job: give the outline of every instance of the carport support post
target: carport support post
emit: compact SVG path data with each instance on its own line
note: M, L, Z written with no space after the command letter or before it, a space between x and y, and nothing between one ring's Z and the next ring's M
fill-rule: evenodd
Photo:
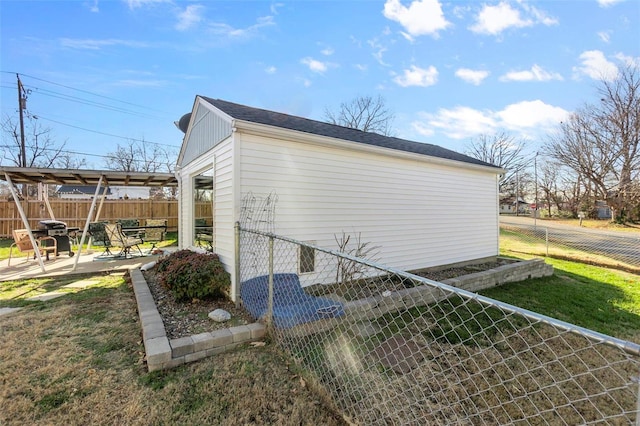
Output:
M34 253L39 263L42 272L45 273L46 272L39 247L33 235L32 231L25 213L19 198L16 192L12 181L8 173L5 172L5 178L8 183L9 188L12 195L15 203L24 225L28 232L29 237L33 248L34 248Z
M102 185L104 176L102 174L99 179L93 199L91 205L87 219L84 226L83 231L79 245L78 249L78 253L74 261L73 266L71 270L72 272L76 270L80 256L82 252L82 248L88 231L90 220L94 211L97 199L100 189Z
M274 286L274 264L273 266L274 259L273 254L274 240L273 236L269 236L269 243L268 247L269 252L268 269L268 302L266 320L268 329L272 329L273 313Z

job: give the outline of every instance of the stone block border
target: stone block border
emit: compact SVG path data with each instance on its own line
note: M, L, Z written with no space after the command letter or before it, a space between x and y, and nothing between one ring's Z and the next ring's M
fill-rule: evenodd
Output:
M131 269L130 274L138 307L141 324L148 370L153 371L167 369L215 355L232 349L242 344L263 339L266 333L266 325L255 323L169 340L154 300L144 277L139 269ZM444 283L473 292L511 282L552 275L553 267L545 263L543 259L533 259L526 261L516 261L494 269L442 281ZM361 318L376 317L384 313L415 304L417 300L421 303L428 301L436 302L443 295L429 287L414 287L385 296L373 297L346 303L345 310L348 314L357 315ZM318 322L312 326L305 324L295 328L299 333L306 334L332 326L332 320Z
M233 327L171 340L167 337L163 322L149 288L140 269L131 269L130 275L138 308L142 331L147 363L148 371L154 371L173 368L186 363L195 361L230 350L242 344L263 339L266 331L264 324L256 323Z

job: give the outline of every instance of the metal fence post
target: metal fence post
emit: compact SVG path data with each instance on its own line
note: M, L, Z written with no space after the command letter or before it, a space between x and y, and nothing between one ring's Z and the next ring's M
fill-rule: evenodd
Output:
M640 376L635 378L635 380L631 380L636 384L637 388L636 395L637 395L636 400L636 419L635 424L636 426L640 426Z
M271 329L272 325L273 315L274 281L274 255L273 251L274 245L274 240L273 236L269 236L268 254L269 258L268 262L268 303L266 319L268 329Z
M548 228L545 228L545 233L546 251L546 255L548 258L549 254L549 235Z
M237 309L240 305L240 296L241 276L240 278L241 270L241 249L240 245L241 241L241 234L240 223L236 222L234 226L235 230L235 281L234 301Z

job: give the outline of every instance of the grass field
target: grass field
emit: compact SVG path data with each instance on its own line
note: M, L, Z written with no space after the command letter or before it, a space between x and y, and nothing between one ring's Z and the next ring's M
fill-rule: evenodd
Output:
M21 311L0 317L0 384L0 425L27 424L222 424L281 424L286 425L345 424L313 389L306 375L270 343L261 347L245 346L236 350L168 371L148 373L144 365L144 352L133 292L123 275L100 276L72 276L0 283L0 307L23 307ZM510 284L484 291L484 295L586 328L640 344L640 292L638 275L618 270L547 258L556 270L554 276ZM26 301L28 297L49 291L63 292L65 296L45 302ZM575 258L594 263L606 263L606 259L594 258L588 253L575 252ZM10 240L0 241L0 258L7 257ZM518 253L518 242L516 238L505 254L529 257ZM85 288L74 285L79 279L93 283ZM176 241L169 238L166 245Z
M640 276L631 273L573 262L547 258L546 262L554 266L554 276L508 284L483 291L482 294L495 299L608 335L640 344L640 280Z
M47 280L0 283L0 306L22 306L22 310L0 318L0 357L2 364L0 371L0 425L48 424L119 424L151 425L196 424L235 425L239 424L332 425L343 424L340 418L325 406L296 369L271 344L261 347L246 347L168 371L148 373L143 362L144 353L135 303L131 289L123 276L70 277ZM59 290L81 278L96 282L89 287L46 302L26 302L25 298L42 291Z

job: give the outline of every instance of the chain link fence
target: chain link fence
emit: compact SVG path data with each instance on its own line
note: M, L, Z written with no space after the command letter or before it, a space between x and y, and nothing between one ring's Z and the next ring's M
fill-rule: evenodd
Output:
M542 226L500 223L501 237L500 243L501 249L510 251L535 255L574 259L607 265L616 265L632 269L640 267L640 235L631 233L618 235L607 233L592 233L575 229L554 228Z
M344 254L266 233L238 228L240 294L243 305L253 315L266 321L271 336L308 373L307 377L352 423L366 425L464 424L469 425L520 424L565 425L607 423L629 424L637 421L639 398L640 346L604 335L402 271L394 270Z

